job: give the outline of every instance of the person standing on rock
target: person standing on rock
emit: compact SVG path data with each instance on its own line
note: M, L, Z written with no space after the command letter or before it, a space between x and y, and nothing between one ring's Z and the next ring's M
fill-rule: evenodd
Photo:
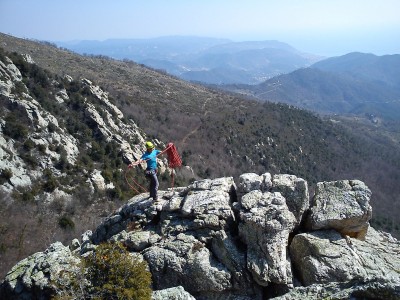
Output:
M146 162L147 164L146 171L145 169L145 174L146 178L150 180L150 188L149 186L150 194L150 198L153 198L154 202L158 202L158 196L157 196L159 184L157 176L157 156L162 152L159 150L155 149L155 148L152 142L148 141L145 144L146 148L146 152L141 156L139 163Z

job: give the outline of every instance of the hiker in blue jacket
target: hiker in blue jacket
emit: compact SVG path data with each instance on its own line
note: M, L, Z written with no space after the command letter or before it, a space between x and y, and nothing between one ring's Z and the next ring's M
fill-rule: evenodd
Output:
M160 150L156 150L152 142L148 141L147 141L145 145L147 150L146 151L141 157L141 161L146 161L147 165L145 172L146 177L150 180L150 197L151 199L152 197L155 202L158 200L157 193L159 185L159 184L157 176L157 155L161 153L161 151Z

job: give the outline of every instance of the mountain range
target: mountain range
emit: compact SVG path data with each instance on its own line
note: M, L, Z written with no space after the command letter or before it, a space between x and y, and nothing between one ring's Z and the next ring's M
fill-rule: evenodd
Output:
M371 54L357 53L350 53L343 56L326 59L316 63L309 67L300 69L287 74L280 75L257 85L240 85L223 87L229 90L252 96L262 100L286 103L321 113L363 115L373 115L392 120L400 120L400 55L394 55L376 56Z
M150 39L123 39L119 40L60 42L56 44L81 54L106 56L122 60L131 60L189 81L215 85L219 88L247 95L262 100L285 103L321 113L350 114L360 116L368 116L373 119L383 118L396 121L400 115L400 60L399 55L388 55L380 56L356 52L337 57L325 58L310 54L303 53L287 44L279 41L259 41L235 42L225 39L198 37L173 36Z
M304 53L285 43L273 40L263 41L234 42L229 40L197 37L174 36L149 39L138 39L91 41L55 42L59 46L69 49L80 54L95 55L103 55L117 59L128 59L156 69L163 70L180 78L190 81L197 81L209 84L228 84L239 83L254 84L262 82L274 76L292 71L307 66L321 59L320 56Z

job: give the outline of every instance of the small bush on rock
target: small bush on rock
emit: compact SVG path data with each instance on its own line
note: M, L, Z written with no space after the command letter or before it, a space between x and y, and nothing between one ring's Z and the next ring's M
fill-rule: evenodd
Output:
M5 179L6 181L10 179L13 175L12 170L8 168L7 168L3 170L2 169L0 173L1 177Z
M75 224L71 218L69 216L65 215L58 220L58 222L59 226L64 229L74 229L75 225Z
M151 299L152 292L151 287L151 274L148 269L147 263L134 257L125 249L121 243L105 243L98 246L94 254L85 259L86 269L86 277L91 283L93 290L94 299L117 299L142 300Z

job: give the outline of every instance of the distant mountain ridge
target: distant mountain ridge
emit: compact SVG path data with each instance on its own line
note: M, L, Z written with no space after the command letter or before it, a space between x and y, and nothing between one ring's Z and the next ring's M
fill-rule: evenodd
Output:
M221 44L229 43L231 40L225 39L194 37L169 36L149 39L108 39L103 41L91 40L85 40L66 42L55 42L58 46L66 48L81 54L105 55L117 59L130 59L140 63L140 61L151 58L158 59L170 59L178 55L183 55L195 53L214 46Z
M281 75L254 86L250 85L227 86L226 89L250 95L262 100L285 103L314 111L325 113L350 114L374 114L390 119L400 120L400 55L394 55L376 56L371 54L357 53L352 53L345 55L320 61L307 68L300 69L287 74Z
M383 83L392 86L400 87L400 54L377 56L373 54L370 54L355 52L341 56L325 59L314 64L310 67L330 72L341 74L346 74L355 78L365 80L369 80Z
M304 53L283 42L273 40L261 41L234 42L224 39L193 37L164 37L152 39L137 39L94 41L84 41L69 43L58 43L56 44L81 54L104 55L118 59L128 59L158 69L164 70L169 73L189 81L197 81L209 84L231 84L236 83L257 84L277 75L290 72L299 68L308 66L322 58L315 55Z

